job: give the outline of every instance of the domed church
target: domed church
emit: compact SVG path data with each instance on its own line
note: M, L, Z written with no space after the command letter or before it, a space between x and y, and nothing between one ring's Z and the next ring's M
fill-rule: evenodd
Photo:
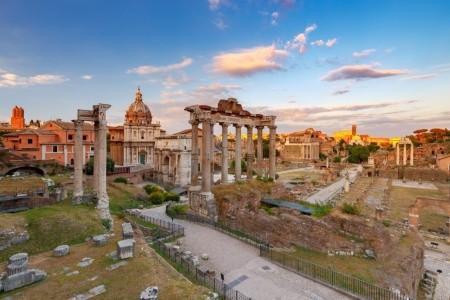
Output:
M161 129L159 122L156 123L152 123L152 115L147 105L143 102L140 87L136 92L134 101L127 109L124 122L123 153L124 165L126 166L142 164L154 167L155 138L164 135L165 131Z

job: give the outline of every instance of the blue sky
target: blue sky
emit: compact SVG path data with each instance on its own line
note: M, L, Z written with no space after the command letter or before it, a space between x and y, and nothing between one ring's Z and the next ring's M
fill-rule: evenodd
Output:
M416 1L412 0L380 1L263 0L93 1L17 1L0 1L0 121L9 121L12 106L17 105L24 107L26 120L74 119L78 108L88 109L99 102L113 105L107 113L109 124L121 124L138 86L155 119L170 133L187 128L188 113L183 110L185 106L197 104L216 105L221 98L235 97L249 112L277 115L278 132L290 132L312 127L330 134L335 130L350 129L351 124L358 124L358 132L378 136L402 136L420 128L449 127L450 103L450 1Z

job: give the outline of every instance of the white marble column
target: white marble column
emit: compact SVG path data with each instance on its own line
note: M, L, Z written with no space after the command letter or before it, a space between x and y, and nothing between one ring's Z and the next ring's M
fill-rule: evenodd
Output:
M215 151L215 147L214 128L214 124L212 121L210 128L211 149L211 179L211 185L215 184L214 183L214 167Z
M264 126L258 126L256 127L257 129L257 173L259 176L263 176L263 130Z
M254 155L253 136L253 126L248 125L246 126L247 130L247 180L249 180L253 178L253 165Z
M75 127L74 155L74 191L72 203L77 204L81 203L81 199L83 196L83 182L82 184L83 176L83 142L82 137L83 121L77 120L73 120Z
M270 131L269 136L269 177L274 179L275 181L276 163L276 130L277 126L272 125L270 126L269 127Z
M413 166L414 164L414 147L413 143L411 143L410 156L410 165Z
M98 148L95 148L95 152L94 157L98 157L98 164L99 168L98 173L98 187L97 200L98 198L97 208L100 212L101 219L108 219L112 220L109 210L109 198L107 192L107 183L106 181L107 177L106 173L107 149L107 131L106 110L110 108L111 105L105 104L100 104L93 107L98 109L98 121L99 127L97 140L98 138Z
M398 166L400 163L400 148L399 143L397 143L396 148L396 165Z
M407 159L406 154L407 153L406 150L407 144L402 145L404 146L403 149L403 164L405 167Z
M199 156L198 149L198 121L191 121L192 129L191 151L191 186L197 186L198 184L198 160Z
M242 125L240 124L234 124L235 129L236 127L235 140L235 181L237 181L241 180L241 172L242 174L241 166L242 152L242 148L241 141L242 143L241 136L241 131Z
M202 171L201 169L202 178L201 193L207 193L211 192L211 136L210 138L211 132L211 120L203 120L202 123Z
M221 178L221 182L223 183L227 183L228 175L228 128L229 124L227 123L221 123L222 129L222 159Z
M94 155L93 176L93 190L95 195L98 195L98 183L99 179L100 159L100 155L97 155L98 153L97 149L100 147L99 142L100 142L99 135L99 126L100 126L98 121L94 121Z

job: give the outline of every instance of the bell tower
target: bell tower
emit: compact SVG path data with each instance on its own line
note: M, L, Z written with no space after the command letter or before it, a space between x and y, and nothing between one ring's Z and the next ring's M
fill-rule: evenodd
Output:
M20 129L25 128L24 109L21 107L15 106L12 110L11 122L11 127L15 129Z

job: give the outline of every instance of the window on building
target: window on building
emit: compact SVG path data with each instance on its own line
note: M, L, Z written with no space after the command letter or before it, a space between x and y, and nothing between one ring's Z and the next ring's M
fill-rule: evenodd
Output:
M58 146L53 146L53 150L52 148L53 152L58 152Z
M92 146L91 145L90 151L93 152L94 151L94 147Z
M28 139L28 144L32 144L33 143L33 139Z
M87 139L87 135L83 135L83 140L86 141Z
M68 136L68 140L73 140L73 134L69 134Z
M145 132L143 131L141 131L141 139L144 139L145 137Z

